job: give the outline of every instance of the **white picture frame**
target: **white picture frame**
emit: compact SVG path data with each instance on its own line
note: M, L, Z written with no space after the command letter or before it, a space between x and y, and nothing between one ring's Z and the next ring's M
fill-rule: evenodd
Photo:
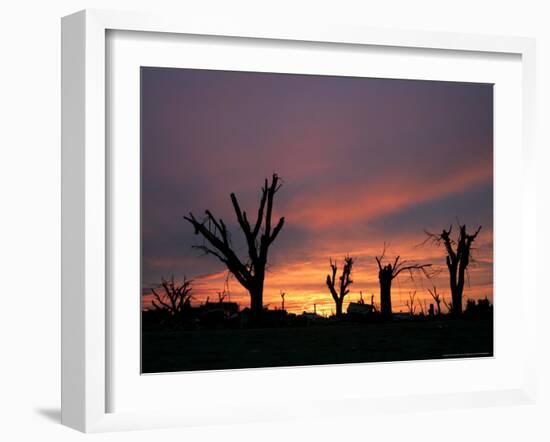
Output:
M208 424L211 418L199 410L193 414L187 410L125 411L109 412L108 397L111 387L108 376L110 361L108 333L110 311L107 298L108 272L107 246L110 232L107 227L110 199L108 192L106 121L107 117L106 80L107 47L106 36L108 31L137 31L170 34L268 39L276 41L326 43L450 51L466 51L478 54L514 54L521 57L522 92L521 150L521 238L517 249L521 253L522 275L527 271L527 257L535 255L536 197L534 166L535 44L534 39L409 31L394 31L307 24L298 28L282 24L276 26L260 23L239 22L221 23L199 20L193 17L167 17L121 12L87 10L62 18L62 342L62 424L87 432ZM338 401L342 416L377 410L393 412L412 408L433 409L534 402L536 396L535 367L535 324L521 315L522 337L525 341L521 380L504 388L424 395L400 395L398 391L373 399L367 396L335 396L322 400L312 399L307 407L284 408L276 405L264 409L242 399L235 406L244 421L334 415L333 402ZM535 281L523 276L518 310L525 313L537 303Z

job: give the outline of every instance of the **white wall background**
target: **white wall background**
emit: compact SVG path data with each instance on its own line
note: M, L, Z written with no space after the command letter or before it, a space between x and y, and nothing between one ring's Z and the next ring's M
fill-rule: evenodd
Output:
M13 0L0 5L0 189L2 201L0 216L0 277L2 300L0 306L0 439L5 441L32 440L74 441L89 437L103 441L142 441L160 438L167 440L296 440L301 437L323 441L349 439L388 440L411 439L456 441L473 440L550 440L550 430L546 422L550 414L550 327L546 319L548 307L545 272L549 242L544 227L549 225L548 192L549 185L550 61L550 12L545 1L460 0L313 1L283 0L258 1L234 0L229 1L105 0L57 0L53 1ZM538 266L541 303L539 308L540 396L538 404L531 406L449 411L367 416L360 420L335 419L331 421L291 422L222 427L106 434L86 436L59 425L60 387L60 17L85 7L130 10L166 10L173 13L223 16L244 15L252 20L269 17L273 21L310 21L358 24L366 26L534 36L538 38L538 141L541 151L538 163L540 188L539 227L541 241L537 256L532 257L533 269ZM10 313L17 307L18 315Z

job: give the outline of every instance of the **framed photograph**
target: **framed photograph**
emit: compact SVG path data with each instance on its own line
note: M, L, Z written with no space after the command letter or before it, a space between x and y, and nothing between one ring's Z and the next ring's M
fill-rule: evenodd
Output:
M308 26L296 29L237 22L222 24L196 20L102 11L85 11L63 18L62 310L62 423L85 432L330 416L336 403L342 415L421 408L451 408L533 402L535 393L534 324L527 313L536 307L536 286L529 274L528 257L534 254L535 215L533 163L534 77L534 40L520 38Z

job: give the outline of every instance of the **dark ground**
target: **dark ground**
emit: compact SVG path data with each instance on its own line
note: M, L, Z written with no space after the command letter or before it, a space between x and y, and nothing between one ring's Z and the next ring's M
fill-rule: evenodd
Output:
M251 329L180 331L158 331L144 332L142 339L142 372L147 373L201 370L269 367L368 362L396 361L485 356L493 356L493 319L442 319L428 321L398 321L389 323L313 325L306 327Z

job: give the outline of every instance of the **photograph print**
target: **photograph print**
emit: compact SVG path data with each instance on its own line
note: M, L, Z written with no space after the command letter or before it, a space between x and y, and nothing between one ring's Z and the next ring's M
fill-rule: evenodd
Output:
M153 373L462 358L493 357L493 84L151 67L141 67L141 373Z

